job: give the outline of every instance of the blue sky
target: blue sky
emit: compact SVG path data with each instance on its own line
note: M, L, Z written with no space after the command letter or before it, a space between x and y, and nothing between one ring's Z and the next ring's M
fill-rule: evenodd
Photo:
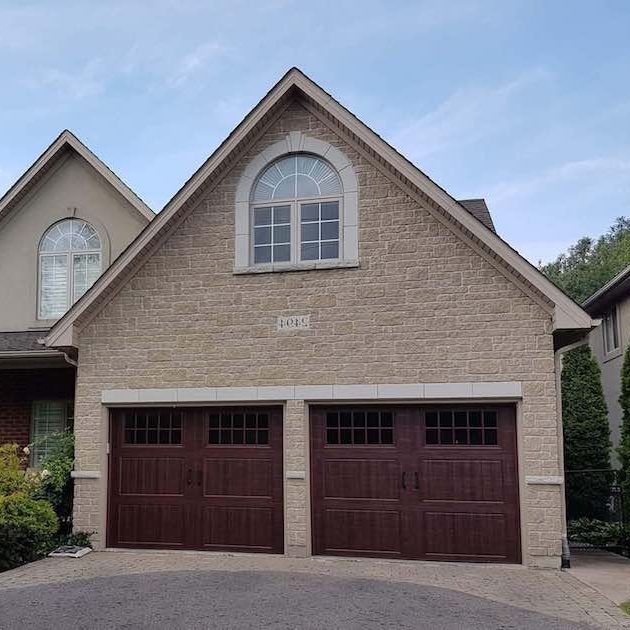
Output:
M151 207L158 211L251 108L290 66L297 65L457 198L486 196L500 234L533 262L550 260L582 235L599 236L620 214L630 215L630 5L627 0L586 1L534 0L318 1L109 0L105 2L0 0L0 189L4 192L63 128L70 128L126 181Z

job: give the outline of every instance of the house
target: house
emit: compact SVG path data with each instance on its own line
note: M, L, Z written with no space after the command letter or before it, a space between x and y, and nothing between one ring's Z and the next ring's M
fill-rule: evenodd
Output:
M65 352L39 344L51 327L135 238L149 222L154 214L145 204L69 131L64 131L0 200L0 443L14 442L24 446L34 440L37 444L31 455L31 465L37 465L47 453L46 435L72 425L76 364Z
M601 319L602 325L591 332L588 339L590 347L600 366L602 374L602 382L608 413L612 441L614 447L619 446L622 417L622 411L619 401L621 390L621 372L625 350L630 342L630 266L628 266L584 302L583 307L593 318Z
M496 234L479 201L459 203L295 67L270 90L139 236L50 330L45 345L77 360L76 413L75 528L93 531L95 547L251 551L303 556L312 554L523 563L531 566L560 567L564 529L562 442L558 387L559 352L590 332L594 321Z

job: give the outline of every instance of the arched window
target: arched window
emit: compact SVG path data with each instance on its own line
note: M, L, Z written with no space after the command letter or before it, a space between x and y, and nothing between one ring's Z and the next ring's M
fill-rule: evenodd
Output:
M39 249L39 302L38 315L39 319L56 319L62 316L91 286L101 274L101 241L94 227L81 219L66 219L55 224L43 235Z
M252 260L255 265L291 262L333 260L341 258L341 221L343 189L339 174L328 162L319 157L304 153L298 153L279 158L263 169L251 190Z

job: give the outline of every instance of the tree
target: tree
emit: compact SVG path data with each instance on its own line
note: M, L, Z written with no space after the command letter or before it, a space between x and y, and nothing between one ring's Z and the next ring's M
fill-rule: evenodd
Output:
M585 345L564 354L561 381L563 408L564 448L566 477L567 511L569 519L584 517L605 519L608 514L609 487L610 483L609 473L610 461L611 444L607 410L602 387L600 369L589 347ZM601 471L599 472L579 472L581 471Z
M630 218L624 217L619 217L607 232L596 240L589 237L584 237L553 261L545 265L539 265L540 270L571 297L578 302L582 302L605 284L630 263Z
M624 510L626 518L630 521L630 346L626 349L621 374L621 393L619 399L622 411L622 417L620 441L617 451L621 465L622 475L622 484L624 500Z

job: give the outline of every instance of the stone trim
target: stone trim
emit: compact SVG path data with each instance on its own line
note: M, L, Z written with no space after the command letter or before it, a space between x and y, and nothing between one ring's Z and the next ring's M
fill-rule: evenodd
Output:
M277 263L251 266L241 267L235 267L233 271L233 275L253 274L279 272L302 271L327 269L350 268L359 268L359 260L323 260L321 261L308 261L296 263Z
M235 199L235 239L234 248L235 254L234 273L264 273L338 267L358 266L358 181L352 164L348 157L336 147L322 140L308 136L300 131L291 131L285 138L266 148L248 164L238 182ZM315 264L311 261L257 266L250 265L251 216L250 207L250 192L260 172L270 163L282 156L298 152L310 153L326 160L335 168L341 180L343 189L341 260L331 265Z
M114 389L102 391L101 402L106 405L139 404L159 404L274 401L303 400L307 401L326 400L426 400L480 399L518 399L522 397L522 387L520 382L481 382L473 383L381 384L325 385L298 385L255 387L186 388Z
M287 471L285 475L286 479L289 480L306 480L306 472L304 471Z
M556 486L564 484L564 476L525 476L525 483L528 485L549 485Z
M71 478L76 479L100 479L101 475L100 471L81 471L73 470L70 474Z

